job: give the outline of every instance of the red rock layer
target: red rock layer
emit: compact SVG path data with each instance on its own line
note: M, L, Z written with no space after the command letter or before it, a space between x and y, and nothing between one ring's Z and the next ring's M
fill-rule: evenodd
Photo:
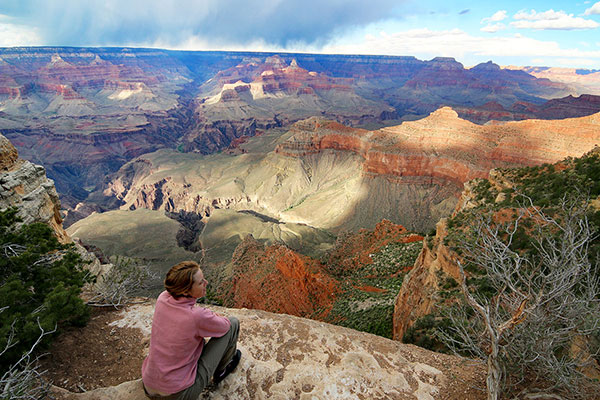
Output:
M237 248L232 258L233 268L233 278L231 291L226 292L226 304L237 308L244 307L300 316L309 316L326 313L327 309L331 307L338 290L338 282L324 273L321 265L316 261L301 255L282 245L277 244L265 247L249 235Z
M137 61L134 57L120 64L114 64L99 57L90 60L89 55L85 54L76 54L77 62L68 62L56 54L52 55L51 60L47 62L47 55L40 55L39 60L33 55L29 64L21 59L15 61L13 55L7 54L3 56L15 63L18 67L8 64L0 65L0 94L7 94L11 99L23 97L33 92L49 93L63 96L67 100L84 98L78 92L83 89L137 89L141 83L148 86L154 86L173 77L173 71L161 71L146 64ZM170 76L165 76L165 72Z
M556 162L568 156L580 156L600 142L600 113L586 117L558 120L529 120L480 126L459 118L456 112L446 107L438 110L422 120L406 122L401 125L370 132L363 130L344 127L339 124L314 118L295 124L292 130L296 132L289 140L277 147L276 152L285 156L297 157L326 150L349 151L364 157L363 175L382 175L396 177L428 177L454 183L459 187L465 182L475 178L486 178L491 168L542 164Z
M236 249L232 258L233 272L233 279L223 284L219 290L227 306L236 307L244 307L308 317L321 320L326 318L339 292L340 282L331 276L341 276L358 271L372 263L370 254L377 252L390 243L408 243L424 240L421 236L409 233L404 227L383 219L372 231L364 229L356 233L341 237L328 255L325 264L298 253L282 245L264 246L249 235ZM379 292L383 290L369 286L355 288L367 292ZM369 270L365 268L365 274L370 274ZM412 266L406 265L406 271Z
M217 88L221 88L226 84L237 84L236 88L223 90L220 100L224 102L238 99L237 94L250 91L251 86L261 87L264 94L271 95L283 94L288 95L315 95L315 92L324 91L351 92L352 78L332 78L323 73L310 72L302 68L293 60L289 66L279 56L273 56L260 63L252 62L245 63L218 73L213 82L204 86L207 88L216 84ZM245 84L240 82L250 82Z

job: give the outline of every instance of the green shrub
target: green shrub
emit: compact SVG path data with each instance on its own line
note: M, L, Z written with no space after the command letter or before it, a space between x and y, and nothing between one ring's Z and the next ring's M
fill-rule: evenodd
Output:
M0 314L0 351L11 345L0 357L0 373L6 371L10 365L20 358L22 354L30 349L40 335L40 327L47 332L57 327L86 324L90 312L79 297L82 285L93 279L82 269L79 255L74 252L71 246L59 244L49 226L39 223L24 225L17 229L15 225L18 221L15 208L0 212L0 310L4 310ZM44 347L50 342L52 335L47 335L38 347Z
M418 318L415 322L405 333L402 339L402 342L412 344L434 351L447 353L450 351L447 347L439 338L438 331L446 329L451 321L447 318L442 316L437 313L431 313Z
M405 275L404 268L412 266L422 247L422 242L418 241L410 243L391 242L375 253L371 255L372 263L360 267L354 270L348 271L344 274L341 293L337 298L327 318L327 322L390 338L392 337L393 312L395 299L401 287ZM366 291L362 289L366 286L381 289L381 291Z

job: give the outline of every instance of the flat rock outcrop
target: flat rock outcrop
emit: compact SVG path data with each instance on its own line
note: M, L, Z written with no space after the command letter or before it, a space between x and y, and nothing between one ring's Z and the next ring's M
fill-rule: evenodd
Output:
M53 181L47 178L43 167L18 158L18 153L8 139L0 134L0 209L5 209L11 207L17 207L19 216L24 224L39 222L45 223L51 227L59 240L64 243L72 241L62 227L62 218L60 214L60 202Z
M436 353L369 334L306 319L254 310L214 308L216 312L237 317L241 323L239 347L244 355L237 370L216 389L205 393L201 398L208 399L311 399L316 398L325 399L484 399L483 393L471 387L483 384L483 371L474 367L472 361ZM56 397L65 400L140 400L145 399L140 380L135 380L112 387L99 389L79 394L71 393L55 388ZM112 323L118 336L118 327L138 327L145 336L149 336L153 309L153 304L131 306L122 312L120 319Z

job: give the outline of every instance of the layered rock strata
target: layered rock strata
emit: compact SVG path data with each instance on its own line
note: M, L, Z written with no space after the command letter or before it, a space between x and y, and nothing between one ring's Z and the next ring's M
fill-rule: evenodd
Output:
M600 70L553 67L540 67L526 66L522 67L514 66L508 66L507 69L518 70L524 71L533 76L543 79L547 79L569 85L576 93L585 94L591 94L600 95Z
M484 124L490 121L509 121L531 119L545 119L552 120L556 119L573 118L590 115L600 112L600 96L596 95L583 94L577 97L570 95L563 98L551 99L542 104L538 104L522 101L518 101L509 106L505 107L495 101L490 101L478 107L454 107L460 117L479 124Z
M316 115L351 125L384 126L391 120L412 119L423 116L443 105L465 108L459 114L477 122L497 119L577 116L590 111L566 103L560 105L560 110L546 115L536 114L535 107L550 98L561 97L571 93L569 86L534 77L524 72L503 69L490 62L468 69L452 58L436 58L427 62L408 57L212 52L175 52L153 49L109 48L70 48L47 47L0 49L0 130L18 147L22 157L43 165L61 193L64 205L73 210L108 175L136 156L164 147L209 154L225 148L238 138L276 127L285 127L300 119ZM491 112L484 106L488 103L495 103L510 111ZM520 112L524 103L531 112Z
M569 156L579 156L600 142L600 114L556 121L534 120L478 125L462 119L451 108L443 108L421 120L406 122L398 126L371 131L353 128L315 117L295 123L272 152L255 151L234 157L227 156L205 159L201 157L161 152L144 156L125 166L105 191L105 195L119 199L124 209L146 208L193 212L204 218L217 209L253 210L283 222L303 223L320 228L339 230L372 226L383 218L387 218L412 230L425 231L432 228L438 220L452 212L465 182L475 178L486 178L491 168L525 166L554 162Z
M311 119L294 125L295 134L275 150L279 154L298 157L331 149L352 152L363 157L363 172L368 175L384 175L402 179L406 177L424 177L448 181L460 186L465 182L477 178L485 178L491 168L525 165L535 165L547 162L555 162L568 156L579 156L600 142L600 113L585 117L555 121L535 120L502 123L480 126L459 118L457 112L445 106L422 120L406 122L398 126L369 131L350 128L326 121Z
M220 384L217 389L203 393L202 399L224 399L291 398L308 399L312 398L345 399L363 398L376 399L417 399L429 400L447 398L456 399L461 398L480 399L485 395L472 387L483 384L483 372L467 360L436 353L376 336L301 318L255 310L214 308L216 312L237 317L241 323L241 332L238 347L242 352L242 359L236 371ZM55 387L54 392L59 399L68 400L84 399L105 400L133 400L145 398L140 380L123 382L120 386L98 389L80 394L70 393ZM145 337L149 336L154 304L131 306L122 312L120 319L112 323L114 332L118 336L118 327L133 327L141 329Z

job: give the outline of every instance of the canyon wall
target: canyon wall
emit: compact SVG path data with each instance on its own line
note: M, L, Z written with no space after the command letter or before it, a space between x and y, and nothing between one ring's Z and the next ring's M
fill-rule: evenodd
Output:
M507 69L518 70L524 71L533 76L538 78L547 79L568 85L573 88L574 94L587 94L600 95L600 71L592 69L581 69L557 67L513 66L508 66Z
M468 69L449 57L423 61L409 57L362 56L228 52L183 52L154 49L45 47L0 49L0 130L19 150L22 157L45 167L50 178L54 179L65 208L70 209L92 207L89 203L79 204L111 174L134 157L161 148L176 148L180 151L208 154L224 149L240 137L250 137L278 127L286 127L298 120L317 115L349 125L383 126L424 116L444 105L456 106L461 116L483 123L491 119L551 118L582 115L599 111L565 102L548 112L537 108L551 98L562 97L571 93L570 86L533 77L522 71L505 70L490 62ZM490 112L488 103L510 110L506 112Z
M444 324L443 310L455 303L461 297L459 283L461 279L458 263L460 250L469 237L470 227L477 228L478 217L492 215L491 228L519 219L520 233L512 237L511 251L524 251L535 246L519 236L535 235L537 228L542 229L536 216L519 216L524 209L536 208L556 218L554 213L560 215L561 201L567 201L565 208L570 207L571 196L582 196L575 201L585 201L585 196L590 196L588 212L592 215L598 203L598 189L595 183L599 168L598 156L600 147L595 147L577 157L567 157L556 162L540 165L536 168L498 169L491 170L486 180L474 180L465 183L463 192L451 217L440 220L434 236L428 237L423 241L423 248L411 271L406 277L395 301L393 328L395 340L404 340L405 335L414 325L420 332L415 335L431 335L431 328L437 323ZM476 274L466 268L468 286L477 287ZM416 321L425 316L433 317L419 326ZM415 337L412 331L406 340L412 341ZM594 217L588 217L591 222Z
M567 156L579 156L600 142L600 113L585 117L553 121L539 120L499 123L480 126L459 118L456 112L450 108L445 107L418 121L409 121L397 126L370 131L349 128L331 122L312 119L296 124L292 129L296 133L287 141L277 147L276 152L285 155L298 157L330 149L355 153L363 159L362 169L366 175L384 175L396 178L419 177L448 181L460 186L471 179L486 177L491 168L524 165L535 165L547 162L555 162Z
M372 226L385 217L421 233L432 228L439 219L450 214L466 182L475 178L486 178L491 168L526 166L555 162L569 156L579 156L600 142L600 114L556 121L534 120L478 125L462 119L451 108L442 108L426 118L372 131L348 127L335 122L313 117L296 123L279 139L259 138L242 145L239 155L224 154L209 158L163 151L142 156L124 167L99 197L119 200L122 209L150 208L174 212L193 212L206 219L216 209L252 210L283 222L303 223L311 226L338 231ZM270 144L261 147L261 140Z

